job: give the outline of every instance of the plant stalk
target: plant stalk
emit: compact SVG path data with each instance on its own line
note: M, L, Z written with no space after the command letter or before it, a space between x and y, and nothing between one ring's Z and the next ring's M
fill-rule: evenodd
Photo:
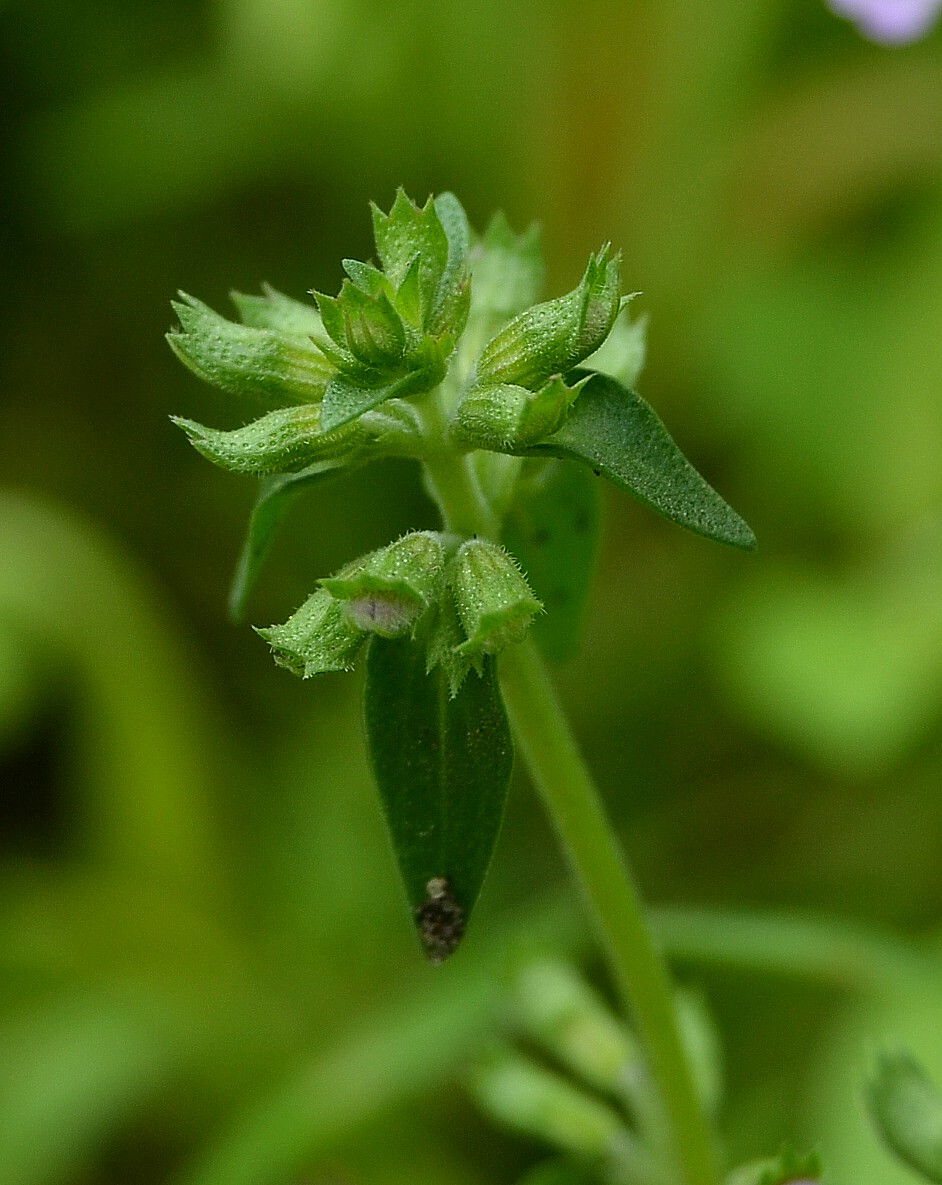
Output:
M507 649L501 657L502 686L514 734L551 818L570 867L593 920L623 1004L632 1017L647 1054L664 1112L671 1157L685 1185L717 1185L719 1178L711 1132L695 1089L688 1060L680 1038L673 1002L673 990L665 962L652 937L637 890L593 780L584 763L536 647L530 640Z
M623 1005L633 1018L648 1058L664 1112L666 1149L684 1185L718 1185L719 1177L711 1131L697 1096L687 1056L680 1039L669 972L647 924L641 900L593 780L584 763L536 647L531 640L510 647L501 655L501 681L513 732L555 828L572 873L592 917ZM468 458L425 458L427 482L448 528L497 539L500 525L475 479ZM444 406L435 407L441 419L434 427L442 432Z

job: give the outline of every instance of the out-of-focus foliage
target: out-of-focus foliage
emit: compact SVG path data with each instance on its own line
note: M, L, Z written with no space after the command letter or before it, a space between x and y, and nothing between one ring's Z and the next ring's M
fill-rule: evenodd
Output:
M356 679L301 685L272 669L264 643L226 623L225 598L251 493L198 461L166 417L174 411L219 424L231 410L175 363L163 339L180 286L222 308L227 290L336 291L340 258L369 254L366 201L454 189L477 226L502 207L515 229L542 220L553 293L573 287L589 249L611 239L651 326L642 390L698 467L757 530L759 552L745 557L678 532L627 500L610 501L584 651L559 673L563 693L650 896L703 903L803 907L925 932L938 925L942 895L942 36L894 51L867 44L816 0L589 0L579 5L478 0L218 0L214 3L10 0L0 8L3 279L0 351L0 820L0 1182L20 1185L377 1183L514 1181L544 1151L485 1126L454 1082L463 1056L485 1030L509 936L555 925L545 907L564 879L550 836L523 781L516 788L473 932L450 966L428 970L418 954L359 742ZM900 1040L938 1077L939 982L919 980L849 1005L830 988L700 968L691 957L682 970L703 985L726 1045L728 1096L722 1121L733 1160L818 1144L833 1179L881 1185L908 1179L864 1127L859 1093L874 1045ZM256 624L282 619L348 557L437 522L407 463L387 463L305 493L246 613Z

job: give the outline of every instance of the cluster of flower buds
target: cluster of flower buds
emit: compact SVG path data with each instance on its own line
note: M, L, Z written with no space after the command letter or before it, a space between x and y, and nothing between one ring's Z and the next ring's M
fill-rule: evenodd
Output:
M286 623L261 631L282 664L302 676L349 668L368 635L421 637L431 670L441 665L455 694L471 666L481 672L486 658L522 638L541 606L516 564L496 542L521 472L515 457L562 457L590 468L692 530L747 549L755 542L748 527L690 466L655 415L631 388L643 361L643 325L620 316L631 297L620 294L620 260L606 246L591 257L579 284L562 297L534 305L544 274L536 231L515 235L501 215L477 238L457 198L446 192L418 207L400 190L388 213L372 207L376 263L343 260L346 276L336 297L314 292L316 304L304 304L268 288L259 296L233 295L242 323L233 323L188 295L175 305L180 325L167 336L177 355L203 379L262 408L259 417L229 431L177 419L197 450L224 469L264 478L237 580L235 602L242 606L278 520L301 486L386 455L423 461L432 489L442 492L432 472L450 466L472 477L474 511L446 520L446 528L463 532L460 539L419 532L354 562L322 585Z
M471 667L524 636L533 618L542 608L512 558L497 544L481 539L465 540L439 532L423 531L410 534L347 565L334 576L320 581L320 586L285 623L256 631L270 643L277 662L302 677L351 668L364 642L372 635L390 638L421 633L427 642L429 670L440 663L448 674L453 694Z
M560 298L533 305L543 276L538 237L533 230L517 237L499 215L477 239L457 198L443 193L419 207L400 191L388 213L372 207L377 264L344 260L345 279L336 297L314 292L316 306L298 302L268 287L258 296L233 295L242 323L231 322L188 295L175 304L180 327L167 336L174 351L195 373L234 396L251 399L263 415L227 431L177 419L200 453L229 471L283 481L285 476L337 470L389 454L422 459L444 448L459 456L476 448L509 454L548 438L565 422L586 381L571 372L605 342L627 300L619 294L619 260L606 248L593 255L577 288ZM469 669L523 636L541 606L513 559L494 542L417 532L356 561L326 581L285 624L261 630L279 662L302 676L349 668L370 634L392 637L422 632L431 668L441 663L455 692ZM431 430L422 404L435 390L444 410Z

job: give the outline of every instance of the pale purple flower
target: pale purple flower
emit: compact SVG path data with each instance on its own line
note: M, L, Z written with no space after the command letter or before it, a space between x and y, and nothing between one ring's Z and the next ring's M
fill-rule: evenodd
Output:
M928 33L942 10L942 0L828 0L830 8L837 14L852 19L862 34L869 39L882 44L902 44L916 40Z

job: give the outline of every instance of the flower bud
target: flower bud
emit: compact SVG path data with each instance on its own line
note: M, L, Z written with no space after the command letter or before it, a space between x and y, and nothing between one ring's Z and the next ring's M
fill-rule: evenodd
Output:
M438 597L442 589L445 559L441 536L433 532L416 532L405 536L384 548L369 555L341 574L321 581L322 587L341 603L347 619L360 630L393 638L411 631L422 614Z
M232 394L251 396L269 407L318 402L334 369L309 337L296 332L279 331L231 322L194 298L181 292L181 301L172 303L182 329L166 334L170 346L189 369L208 382Z
M515 384L535 390L543 386L552 375L564 373L597 350L605 340L623 304L620 297L619 256L606 260L608 248L604 247L597 255L592 256L579 286L564 296L535 306L518 315L485 346L475 367L478 384Z
M383 291L373 295L364 291L346 279L337 298L315 294L326 331L338 347L363 366L379 371L394 369L402 359L406 343L406 334L402 321Z
M184 430L193 446L210 461L229 471L244 474L258 474L291 472L316 462L340 459L350 456L367 440L367 434L353 423L330 432L320 431L321 409L315 404L277 409L239 429L229 430L214 429L180 417L171 417L172 421Z
M255 630L271 646L276 663L305 679L321 673L350 670L363 643L366 635L351 622L338 602L323 588L311 595L304 603L284 624Z
M473 388L460 403L452 431L454 438L475 447L505 452L531 445L558 431L587 378L570 387L558 376L536 393L518 385L500 384Z
M474 659L486 654L496 654L508 645L523 639L534 617L542 608L513 559L498 545L486 540L472 539L465 542L457 552L448 577L461 623L468 640L458 647L458 652Z

